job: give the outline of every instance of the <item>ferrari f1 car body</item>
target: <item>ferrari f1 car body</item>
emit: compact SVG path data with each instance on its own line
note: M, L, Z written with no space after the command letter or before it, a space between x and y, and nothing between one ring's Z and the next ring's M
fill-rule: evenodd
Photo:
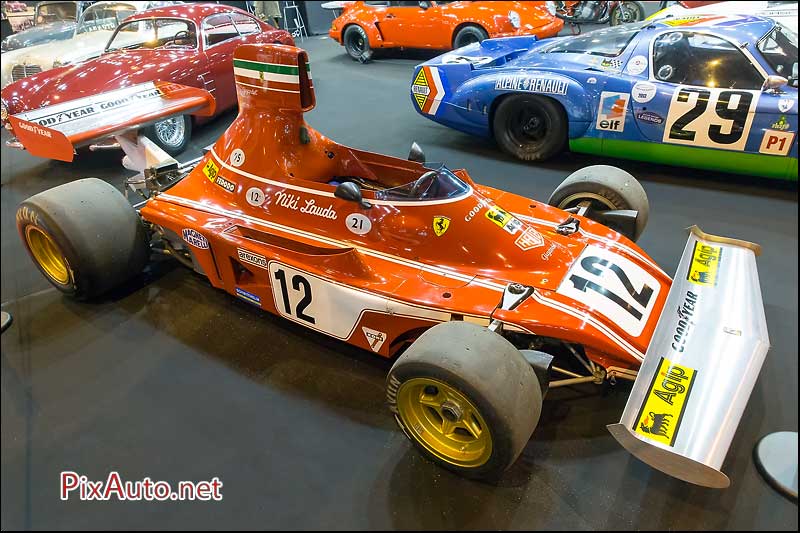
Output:
M387 358L397 358L387 381L387 398L400 426L424 453L446 467L469 476L497 476L517 458L537 423L543 394L548 387L635 377L643 362L659 357L658 373L692 372L691 385L670 399L684 406L702 405L718 386L713 368L717 347L695 344L702 329L729 326L740 332L725 348L756 374L767 348L752 245L700 234L686 261L689 275L675 284L633 241L593 219L622 228L635 239L648 212L642 188L627 173L616 189L631 205L608 205L614 167L598 167L583 178L566 180L558 203L566 210L474 183L466 171L427 164L417 148L407 161L343 146L314 131L302 118L316 104L306 52L282 45L242 45L235 54L239 116L200 160L181 166L145 139L127 145L129 167L142 170L127 186L145 196L137 214L120 193L99 180L83 180L48 190L23 202L16 217L20 234L37 266L59 290L80 298L92 297L140 272L154 250L167 254L207 277L211 284L252 305ZM634 415L629 440L671 454L698 436L681 430L681 408L668 411L671 425ZM649 368L647 382L645 413L663 413ZM71 140L46 127L17 121L19 126L60 139L42 146L67 146ZM164 115L198 104L197 89L187 89ZM659 468L693 482L708 484L691 469L677 471L659 462ZM719 414L731 438L741 412L728 410ZM694 449L693 460L716 472L721 465ZM710 307L724 302L733 310L723 325ZM732 390L743 407L753 383ZM742 326L742 315L763 326L755 330ZM687 415L683 426L697 423Z
M425 117L466 133L494 138L503 149L519 158L533 161L547 159L568 146L571 151L791 180L797 180L797 36L770 19L748 16L710 15L630 24L574 36L539 41L532 37L487 40L440 56L416 67L410 89L413 107Z

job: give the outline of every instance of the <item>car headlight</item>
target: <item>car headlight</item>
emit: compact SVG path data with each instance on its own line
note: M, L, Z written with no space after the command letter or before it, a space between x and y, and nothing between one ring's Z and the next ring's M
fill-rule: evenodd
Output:
M556 11L557 11L555 2L551 1L546 1L545 4L546 8L551 15L555 17Z
M521 20L520 16L518 12L511 10L513 11L509 11L508 16L511 24L515 29L519 29L521 25Z

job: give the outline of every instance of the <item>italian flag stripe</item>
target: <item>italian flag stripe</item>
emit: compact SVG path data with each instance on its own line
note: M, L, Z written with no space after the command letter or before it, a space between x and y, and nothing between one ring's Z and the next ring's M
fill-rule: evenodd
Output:
M299 68L296 66L288 65L257 62L239 59L234 59L234 67L270 73L299 76ZM310 65L306 64L306 70L310 72Z
M285 83L290 83L299 84L299 75L290 75L273 73L241 68L242 67L234 67L234 73L236 76L240 76L262 81L278 82Z

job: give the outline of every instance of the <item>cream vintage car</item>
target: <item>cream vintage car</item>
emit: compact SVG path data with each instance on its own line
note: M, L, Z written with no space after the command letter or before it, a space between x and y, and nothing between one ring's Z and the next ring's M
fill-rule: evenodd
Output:
M1 86L4 87L12 82L52 68L81 62L99 56L103 51L115 29L125 18L137 12L157 6L173 4L181 2L138 1L134 2L102 1L94 4L86 9L81 16L71 39L45 43L3 53Z

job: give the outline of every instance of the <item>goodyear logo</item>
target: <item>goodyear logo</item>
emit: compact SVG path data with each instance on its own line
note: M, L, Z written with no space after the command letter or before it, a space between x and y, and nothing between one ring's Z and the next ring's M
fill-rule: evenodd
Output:
M636 433L646 438L669 446L673 446L679 431L680 426L697 373L695 369L673 363L667 359L662 357L657 370L650 385L648 393L635 421L633 429Z
M705 244L697 241L694 247L688 271L687 279L693 283L703 286L716 286L718 277L718 271L721 259L722 247Z
M203 172L209 180L214 184L218 175L219 169L217 165L212 161L214 160L209 160L203 168Z
M431 91L428 79L427 78L424 69L421 69L412 83L412 93L421 111L422 110L426 102Z

